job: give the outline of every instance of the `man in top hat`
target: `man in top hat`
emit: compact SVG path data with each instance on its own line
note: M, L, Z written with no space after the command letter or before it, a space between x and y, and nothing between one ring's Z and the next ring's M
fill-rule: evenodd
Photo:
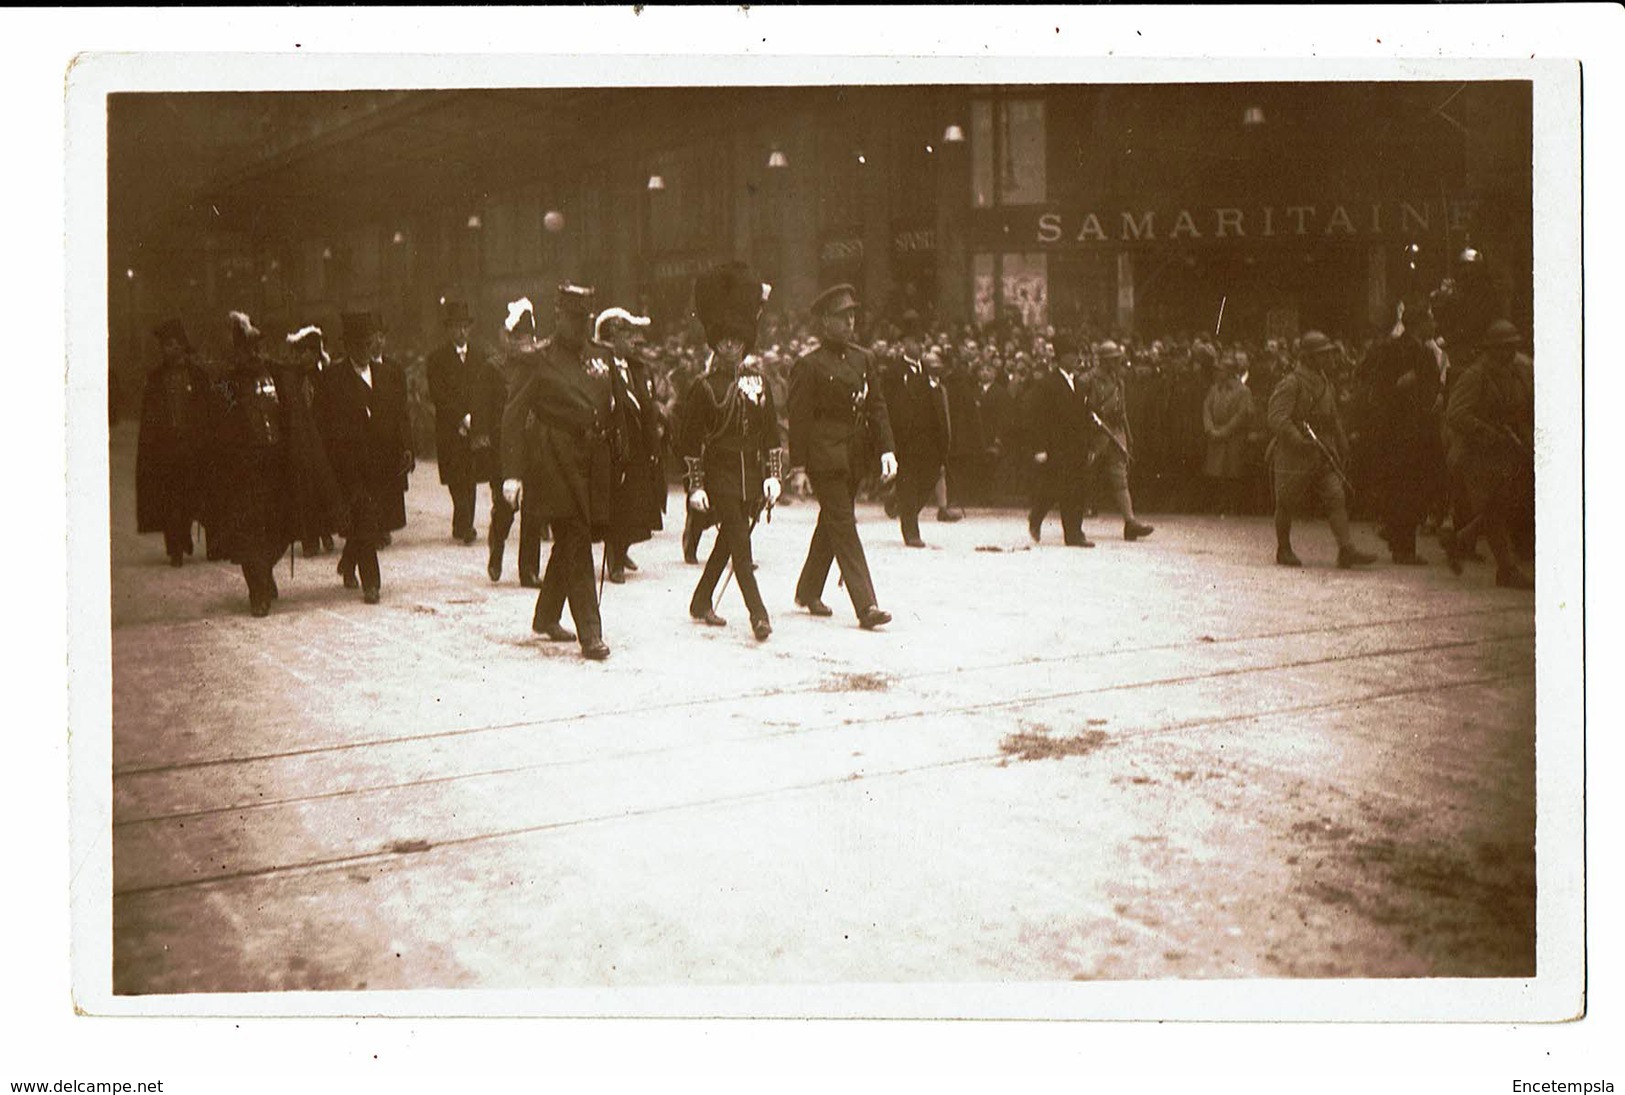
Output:
M1396 322L1388 337L1372 346L1361 369L1366 466L1376 492L1384 540L1388 542L1394 564L1425 565L1416 548L1417 531L1444 477L1439 427L1439 404L1442 390L1438 360L1427 342L1435 336L1433 319L1426 297L1414 296L1396 303Z
M820 346L799 358L791 374L789 398L790 462L806 471L820 504L819 516L796 591L796 602L815 616L826 617L833 613L821 599L832 560L837 563L861 627L872 630L890 622L891 616L879 608L855 520L853 492L869 464L873 446L879 449L882 478L889 482L897 475L897 462L881 380L870 354L856 345L856 314L859 306L852 285L840 284L825 290L813 301L811 309L819 328Z
M230 560L241 565L253 616L266 617L278 592L272 571L277 561L307 526L339 528L347 519L309 404L305 402L298 363L274 364L259 352L261 333L243 312L230 314L233 349L230 371L220 384L211 424L210 469L216 480L216 525L211 531Z
M885 404L895 443L898 470L895 495L895 506L904 543L909 547L924 548L917 515L932 498L950 447L950 422L947 392L940 378L927 370L923 361L923 320L911 309L901 319L901 348L896 366L888 372L885 385Z
M592 344L593 290L567 282L557 290L554 333L539 349L540 360L523 379L505 409L502 428L504 493L510 505L520 505L552 526L553 543L532 618L532 630L555 642L579 640L582 655L600 661L611 653L603 639L600 609L594 585L592 543L606 534L616 455L613 367L603 349ZM577 632L564 628L560 619L567 601Z
M153 330L160 345L161 361L147 378L143 392L136 464L137 529L139 533L162 532L170 566L181 567L184 556L193 554L191 523L203 514L203 489L204 433L207 420L209 379L191 359L192 348L180 320L171 318Z
M1028 517L1029 534L1035 543L1041 539L1042 525L1051 509L1059 506L1065 545L1089 549L1095 545L1082 530L1086 480L1093 458L1092 441L1095 432L1091 423L1078 340L1068 331L1060 331L1054 336L1055 369L1035 377L1023 395L1027 441L1032 457L1032 499Z
M1126 354L1118 343L1107 339L1095 349L1095 366L1083 377L1083 387L1087 394L1090 418L1094 431L1091 446L1098 475L1103 473L1124 522L1124 539L1130 542L1148 536L1154 531L1153 527L1136 519L1127 473L1132 459L1133 439L1129 424L1127 395L1125 384Z
M1303 565L1291 546L1291 526L1294 515L1305 510L1312 499L1319 499L1338 545L1338 566L1345 569L1374 562L1376 557L1357 548L1350 532L1344 489L1349 447L1337 407L1337 393L1329 370L1337 354L1333 343L1320 331L1309 331L1301 338L1299 365L1278 383L1268 402L1267 419L1272 438L1270 448L1275 487L1276 564L1295 568Z
M1483 352L1453 385L1445 415L1447 461L1453 490L1464 504L1457 511L1469 515L1468 525L1441 536L1454 570L1459 568L1460 549L1456 544L1469 542L1476 528L1489 543L1497 563L1496 585L1509 588L1534 589L1534 580L1514 554L1510 531L1512 524L1529 511L1534 485L1534 389L1532 360L1521 352L1522 337L1510 321L1501 318L1490 323L1480 343Z
M303 494L320 500L320 504L300 506L297 511L295 532L307 559L332 550L335 536L347 524L337 484L318 433L315 451L320 460L311 457L311 447L300 445L293 472ZM325 347L325 338L321 327L308 325L287 335L285 341L289 351L288 386L303 407L298 421L315 429L318 394L333 377L332 360Z
M475 542L474 517L477 483L484 482L491 486L493 508L492 525L498 524L496 509L501 505L499 460L490 447L489 438L476 438L473 431L474 409L484 362L468 345L473 321L465 302L450 299L442 305L442 318L447 337L426 359L429 394L435 410L436 450L440 482L448 488L452 502L452 538L467 545Z
M627 553L631 544L649 541L653 531L662 528L667 487L662 462L663 421L649 368L636 349L636 334L651 323L647 317L637 316L618 306L601 312L594 325L595 341L613 364L618 433L626 447L612 487L610 535L606 542L608 581L618 584L625 583L627 573L639 569Z
M771 508L780 494L786 454L782 448L775 402L758 358L754 357L758 324L768 289L743 263L734 262L712 269L695 281L695 309L713 353L708 371L692 382L679 408L677 448L686 465L685 482L690 509L712 515L719 527L718 537L689 603L690 617L714 627L726 626L714 607L715 590L730 562L757 641L767 640L773 628L756 580L750 537L764 505Z
M378 604L382 595L378 550L388 533L406 526L404 499L409 475L416 463L411 447L404 377L398 368L384 357L385 334L372 314L363 312L341 316L346 359L332 370L332 378L321 388L319 419L333 467L350 512L350 528L337 569L347 588L361 587L365 604Z

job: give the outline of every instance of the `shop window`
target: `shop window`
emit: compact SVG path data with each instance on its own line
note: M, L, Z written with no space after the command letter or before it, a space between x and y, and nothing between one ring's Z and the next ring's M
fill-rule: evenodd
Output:
M973 288L975 323L979 326L991 325L996 320L995 281L996 256L984 253L975 255L973 262Z
M1048 256L1042 253L1006 254L1002 256L1000 281L1002 288L1001 310L1004 316L1028 328L1040 328L1048 325L1048 285L1047 268Z
M1001 205L1026 205L1042 203L1047 199L1047 149L1045 102L1040 99L973 100L971 106L972 180L972 205L978 209Z

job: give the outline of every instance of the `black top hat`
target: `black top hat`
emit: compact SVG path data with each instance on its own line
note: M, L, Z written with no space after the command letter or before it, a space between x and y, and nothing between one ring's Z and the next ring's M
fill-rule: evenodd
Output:
M823 290L812 302L810 308L813 315L820 316L858 309L859 305L854 287L847 283L841 283Z
M364 344L373 334L382 332L383 328L371 312L343 313L341 321L345 345L356 346Z
M458 300L445 300L442 306L442 321L446 326L473 322L469 307L466 302Z
M567 282L557 286L556 308L561 311L570 314L592 316L594 309L595 294L593 288Z
M180 319L172 317L163 321L154 328L153 333L160 344L172 338L179 342L183 348L189 352L192 348L183 325Z
M1057 359L1071 355L1077 355L1080 351L1078 339L1069 331L1057 331L1052 343L1054 354Z
M713 347L724 339L733 338L742 342L748 352L755 347L758 325L765 299L765 286L744 262L734 261L713 268L696 278L694 289L695 312L705 331L707 343Z

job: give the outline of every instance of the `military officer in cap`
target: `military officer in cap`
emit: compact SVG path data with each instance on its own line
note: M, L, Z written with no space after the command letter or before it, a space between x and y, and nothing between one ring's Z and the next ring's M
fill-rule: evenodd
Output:
M142 400L136 467L137 532L141 533L162 532L170 566L181 567L184 556L194 553L191 525L203 512L204 429L207 423L209 379L191 359L192 346L179 319L168 319L153 331L161 347L161 362L147 377Z
M902 316L901 351L897 365L886 376L885 403L895 442L898 468L895 497L895 506L904 543L909 547L924 548L917 515L933 496L950 447L950 422L947 392L940 378L926 369L923 359L923 321L912 309ZM946 499L940 512L947 513Z
M552 641L579 641L583 656L602 661L611 651L603 639L600 609L594 585L592 543L607 533L611 484L616 460L613 368L602 348L590 343L594 291L568 282L557 289L555 333L539 349L540 360L522 381L507 405L502 425L504 494L510 505L520 506L551 524L553 543L533 614L532 630ZM577 633L564 628L560 619L567 601Z
M1091 444L1097 473L1104 476L1124 522L1124 539L1130 542L1148 536L1154 531L1153 527L1137 520L1128 483L1128 471L1132 461L1133 439L1128 420L1125 380L1126 354L1118 343L1108 340L1095 347L1095 365L1083 378L1094 434Z
M713 353L708 371L693 381L679 406L677 448L686 465L685 484L691 509L713 515L719 527L718 537L690 601L690 617L713 627L726 625L713 606L716 588L730 562L747 607L756 640L764 641L773 631L756 579L750 537L764 505L771 508L780 494L787 453L781 447L776 409L759 360L754 355L758 324L768 289L743 263L735 262L712 269L695 281L695 308Z
M1333 343L1320 331L1309 331L1301 338L1299 366L1277 384L1268 402L1267 419L1272 438L1270 447L1275 486L1276 563L1295 568L1303 564L1292 548L1290 535L1293 516L1306 508L1313 495L1322 504L1338 546L1338 566L1345 569L1374 562L1376 557L1355 546L1350 530L1344 490L1349 447L1338 412L1336 387L1327 372L1337 355Z
M1032 460L1032 499L1028 517L1029 534L1035 543L1041 539L1042 525L1051 509L1059 506L1065 545L1090 549L1095 545L1082 530L1086 477L1094 457L1091 445L1094 433L1090 420L1078 340L1063 330L1054 337L1055 369L1036 378L1023 396Z
M618 435L624 440L625 451L612 488L610 537L606 540L608 581L618 584L625 583L627 573L639 570L629 554L631 544L646 542L662 525L667 486L661 459L664 426L648 366L636 351L635 332L650 325L649 318L635 315L617 306L599 314L594 327L595 341L613 364Z
M427 358L427 373L430 399L435 409L436 452L440 482L448 488L453 506L451 537L467 545L475 542L474 517L477 483L484 482L492 487L493 511L500 500L500 471L488 437L476 437L473 427L474 409L479 390L483 360L468 345L473 322L466 303L450 299L442 305L442 320L448 337Z
M891 616L879 608L855 519L853 493L869 462L872 444L879 449L882 478L889 482L898 474L895 450L880 377L870 354L855 344L857 302L853 286L841 283L826 290L814 300L811 310L819 325L820 346L798 359L791 374L789 397L789 461L806 471L819 502L819 516L796 591L796 602L815 616L826 617L833 613L821 599L832 561L836 560L861 627L872 630L890 622Z
M361 587L365 604L378 604L382 596L378 550L390 532L406 527L405 492L416 459L411 448L404 376L384 355L385 334L372 313L360 312L341 316L346 357L319 391L319 419L331 461L350 513L350 525L337 569L347 589Z
M1454 384L1445 413L1447 460L1453 489L1462 503L1457 510L1471 516L1465 527L1440 535L1454 569L1458 570L1462 549L1477 528L1489 543L1497 563L1496 585L1509 588L1534 589L1534 580L1514 555L1509 526L1528 508L1534 486L1534 385L1532 360L1521 352L1522 337L1510 321L1492 320L1480 342L1482 353Z

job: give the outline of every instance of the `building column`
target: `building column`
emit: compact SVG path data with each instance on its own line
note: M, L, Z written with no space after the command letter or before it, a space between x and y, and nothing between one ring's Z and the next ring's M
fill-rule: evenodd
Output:
M1115 326L1124 334L1133 333L1135 320L1135 292L1133 252L1123 251L1116 254L1117 284L1116 305L1114 315Z

